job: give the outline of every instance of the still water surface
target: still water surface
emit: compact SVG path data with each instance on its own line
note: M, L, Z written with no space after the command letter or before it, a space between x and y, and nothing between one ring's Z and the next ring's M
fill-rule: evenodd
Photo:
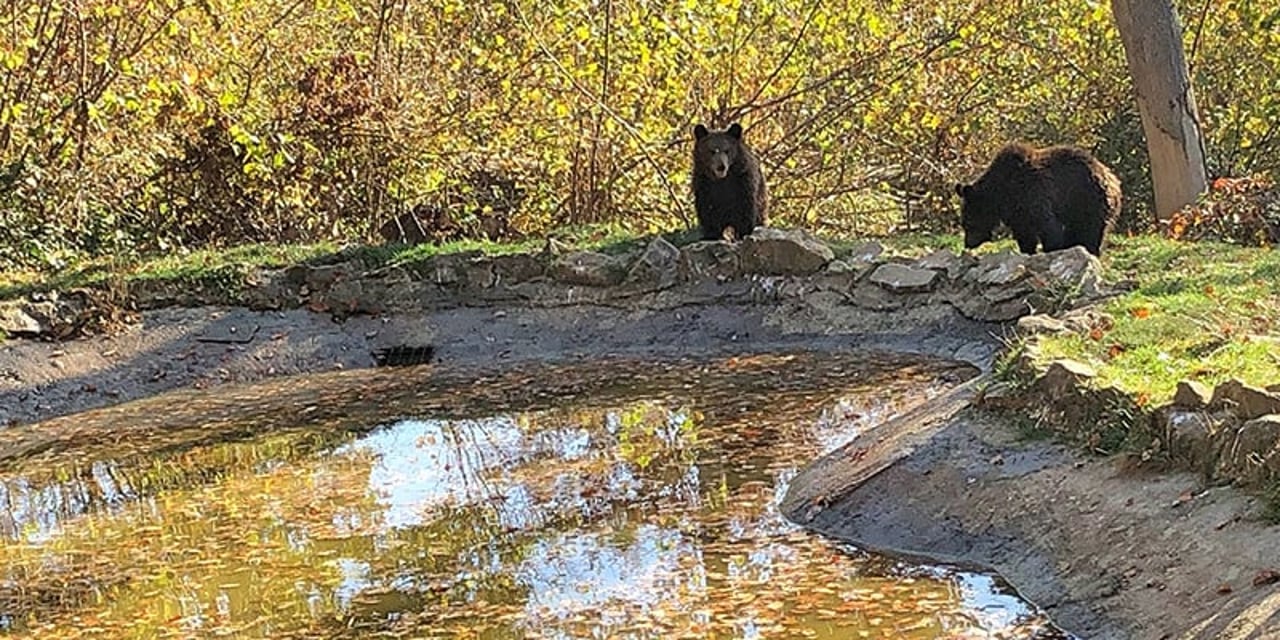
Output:
M824 355L799 353L669 363L609 362L508 371L496 377L443 379L427 369L261 385L215 407L209 395L182 395L62 420L79 435L41 458L8 467L0 481L0 630L18 637L525 638L1061 638L1028 606L989 575L893 562L811 535L784 520L775 507L799 466L972 373L954 365L870 354Z

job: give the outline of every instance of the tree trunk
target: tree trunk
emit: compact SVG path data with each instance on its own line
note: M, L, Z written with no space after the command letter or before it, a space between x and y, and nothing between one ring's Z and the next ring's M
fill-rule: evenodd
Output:
M1206 188L1204 153L1196 105L1182 43L1182 29L1171 0L1111 0L1113 15L1123 43L1143 126L1151 168L1157 219L1166 220L1182 207L1193 202Z

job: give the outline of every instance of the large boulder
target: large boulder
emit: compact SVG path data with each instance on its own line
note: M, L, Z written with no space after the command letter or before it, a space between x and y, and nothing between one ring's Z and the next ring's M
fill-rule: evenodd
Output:
M663 238L657 237L652 240L646 248L630 267L626 278L628 282L658 285L662 287L669 286L675 282L678 272L681 256L680 250Z
M834 259L834 253L831 248L804 230L794 229L775 229L766 227L757 229L742 241L741 255L743 269L748 273L779 276L792 275L807 275L818 272Z
M869 277L871 282L893 292L906 293L927 292L933 290L939 279L939 272L931 269L914 267L893 263L885 263L877 267Z
M567 284L597 287L612 286L621 283L626 274L625 264L615 257L593 251L575 251L556 257L551 266L551 274L557 281Z

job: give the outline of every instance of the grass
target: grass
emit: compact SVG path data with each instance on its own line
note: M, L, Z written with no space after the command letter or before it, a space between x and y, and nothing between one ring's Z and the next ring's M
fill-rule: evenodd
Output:
M1100 305L1116 321L1113 328L1088 335L1043 336L1039 341L1039 358L1070 358L1089 363L1097 369L1100 381L1133 395L1141 405L1170 400L1179 380L1192 379L1211 385L1232 377L1259 386L1280 383L1280 252L1211 242L1184 243L1153 236L1115 237L1104 255L1108 280L1133 279L1137 288Z
M440 255L475 251L490 255L540 251L546 241L543 236L515 242L495 242L468 240L433 245L399 246L358 245L344 249L333 243L294 245L246 245L228 248L198 250L128 261L109 258L88 260L55 273L30 271L0 272L0 300L15 298L37 292L106 285L121 282L159 280L186 282L205 281L236 282L229 274L244 267L278 268L330 259L355 259L371 268L392 263L409 263ZM558 230L550 235L562 244L575 249L593 250L614 254L640 249L650 240L615 226L594 225ZM661 233L672 243L683 244L692 239L686 231Z

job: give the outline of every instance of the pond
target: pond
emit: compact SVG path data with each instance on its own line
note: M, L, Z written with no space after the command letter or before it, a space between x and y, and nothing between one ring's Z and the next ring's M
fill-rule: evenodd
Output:
M15 637L533 638L1066 638L993 576L876 557L808 533L782 519L775 506L798 468L856 434L974 374L961 365L882 354L767 353L749 356L658 362L618 358L472 374L418 368L313 376L212 393L180 393L53 421L22 434L4 433L0 445L32 452L0 466L0 630Z

